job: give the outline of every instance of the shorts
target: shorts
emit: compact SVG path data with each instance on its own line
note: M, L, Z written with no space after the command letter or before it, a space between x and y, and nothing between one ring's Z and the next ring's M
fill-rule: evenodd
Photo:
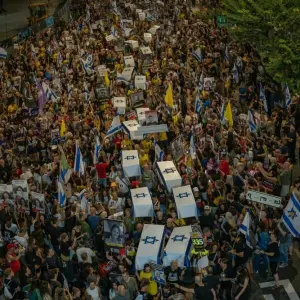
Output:
M269 263L270 267L270 268L272 275L274 275L278 273L278 262L271 262Z

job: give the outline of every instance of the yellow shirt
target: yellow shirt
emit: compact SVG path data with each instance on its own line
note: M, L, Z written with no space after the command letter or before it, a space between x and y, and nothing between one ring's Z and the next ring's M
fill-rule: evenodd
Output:
M125 148L125 146L127 150L132 150L133 148L133 144L131 140L122 140L121 144L122 148Z
M149 152L149 151L152 147L152 141L143 140L141 143L144 151L147 153Z
M8 113L14 113L18 108L18 107L14 102L12 105L11 103L8 107Z
M147 292L151 295L153 296L157 294L158 291L157 284L152 278L152 272L147 273L143 271L141 271L140 274L140 280L143 281L141 280L145 279L149 281L148 289Z
M145 153L144 155L140 155L140 160L139 158L140 164L141 166L145 165L147 162L148 164L149 158L148 154Z
M161 132L159 135L159 141L163 141L168 140L166 132Z

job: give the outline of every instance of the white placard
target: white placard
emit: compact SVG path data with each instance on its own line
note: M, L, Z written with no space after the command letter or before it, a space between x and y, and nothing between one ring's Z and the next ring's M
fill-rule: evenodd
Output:
M145 33L144 34L144 38L145 42L150 43L152 39L152 34L147 32Z
M155 25L149 29L148 32L152 34L153 36L156 32L156 31L161 27L157 25Z
M133 205L134 209L134 216L137 217L153 217L154 212L153 205L150 193L148 188L146 187L141 187L143 188L138 188L130 190Z
M106 65L99 65L101 66L97 66L99 67L97 68L99 76L104 77L106 70L107 72Z
M164 231L164 226L162 225L144 224L143 230L136 255L135 265L137 270L142 270L145 264L152 261L157 264L160 264L160 259L162 255L161 250L161 246L163 242L164 238L163 239Z
M136 75L135 78L135 88L138 89L146 90L146 76Z
M133 56L124 56L124 63L125 67L135 67L135 64Z
M150 48L151 47L141 47L140 50L143 55L148 55L152 54L152 52Z
M125 43L130 45L133 51L137 50L138 48L139 50L139 42L134 40L127 40L129 41L125 41Z
M19 212L29 212L28 193L28 185L26 180L12 180L13 193L16 207Z
M32 201L31 199L32 206L32 210L34 211L38 211L42 213L45 213L45 195L41 193L31 192Z
M140 124L141 126L142 124L142 126L146 124L146 119L145 112L151 110L147 107L143 107L139 108L136 108L136 114L138 118L138 120Z
M122 125L124 129L132 140L139 140L143 139L143 136L141 135L140 134L138 130L139 130L140 126L137 120L127 120L129 121L124 121Z
M269 194L255 191L251 190L249 190L247 194L247 200L252 201L266 205L279 208L281 207L281 197L274 196Z
M171 193L173 188L176 187L181 186L182 180L180 175L175 166L173 161L160 161L162 162L157 162L157 165L160 179L165 187L166 187L169 193ZM148 126L146 127L150 127L152 126Z
M125 69L124 67L123 73L122 71L121 77L127 81L130 81L132 77L134 69L134 67L126 67Z
M117 108L117 112L120 114L124 115L126 110L126 97L114 97L113 100L113 104L114 108Z
M173 193L176 205L177 210L177 214L179 218L182 218L197 217L197 208L196 204L191 187L190 185L184 185L186 186L174 187L173 189Z
M140 166L138 152L137 150L123 150L122 153L122 165L125 175L130 178L131 177L139 176L141 175L141 171Z
M146 17L146 14L143 12L141 12L138 14L139 18L140 21L144 21Z

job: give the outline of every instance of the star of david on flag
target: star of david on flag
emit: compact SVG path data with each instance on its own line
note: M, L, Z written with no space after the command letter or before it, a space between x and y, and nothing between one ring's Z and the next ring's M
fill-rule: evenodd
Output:
M144 244L150 244L154 245L155 243L159 241L155 236L149 237L151 236L148 236L144 239L141 240L144 241Z
M181 242L185 239L186 239L188 238L184 236L186 235L177 235L171 239L175 242Z
M294 237L300 237L300 205L299 201L296 197L295 194L292 194L290 199L285 209L282 217L282 221L284 224Z

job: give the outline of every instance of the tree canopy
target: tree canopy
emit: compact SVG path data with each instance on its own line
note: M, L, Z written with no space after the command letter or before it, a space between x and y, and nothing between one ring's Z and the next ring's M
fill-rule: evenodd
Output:
M222 13L227 17L228 21L232 25L229 29L230 33L241 42L248 42L254 45L256 50L260 53L264 61L267 72L272 76L275 81L282 83L287 83L295 90L300 91L300 0L223 0L223 9Z

